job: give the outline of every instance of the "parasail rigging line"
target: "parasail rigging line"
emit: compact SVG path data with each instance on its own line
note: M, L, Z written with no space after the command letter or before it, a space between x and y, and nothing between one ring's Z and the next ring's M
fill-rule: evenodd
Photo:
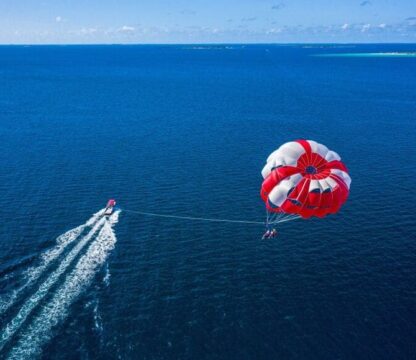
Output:
M209 218L199 217L183 216L175 215L161 214L150 212L139 211L123 209L124 212L137 214L147 216L178 219L184 220L199 221L211 222L234 223L246 224L261 225L265 225L265 222L258 221L242 220L223 219L219 218ZM284 219L277 222L289 221L289 219Z

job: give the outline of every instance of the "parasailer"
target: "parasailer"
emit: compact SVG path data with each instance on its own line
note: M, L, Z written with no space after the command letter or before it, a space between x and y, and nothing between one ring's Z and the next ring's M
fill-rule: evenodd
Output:
M267 228L265 233L263 234L262 239L269 239L271 235L271 230Z
M266 224L268 232L273 224L298 218L323 217L329 214L336 213L348 198L351 181L347 168L337 153L328 149L327 147L312 140L296 140L282 145L268 157L262 172L264 180L261 187L261 196L266 206L267 217Z
M266 231L263 236L262 239L269 239L277 237L278 234L276 229L275 228L271 229L271 230L267 228Z

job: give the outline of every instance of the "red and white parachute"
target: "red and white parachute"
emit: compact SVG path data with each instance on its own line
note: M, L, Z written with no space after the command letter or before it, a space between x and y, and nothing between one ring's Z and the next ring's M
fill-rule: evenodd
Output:
M337 153L328 149L327 147L312 140L298 140L283 144L267 158L267 162L262 171L263 181L261 189L261 196L266 205L268 216L268 223L287 221L298 217L309 218L313 216L322 217L332 213L336 213L348 198L351 180L346 167Z

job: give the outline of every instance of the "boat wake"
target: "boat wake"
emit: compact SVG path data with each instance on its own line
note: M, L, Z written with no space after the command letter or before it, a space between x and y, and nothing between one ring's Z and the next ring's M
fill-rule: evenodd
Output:
M0 299L0 315L6 312L16 301L21 295L21 294L41 277L49 267L65 250L71 243L78 239L83 232L89 227L93 226L100 218L103 214L104 208L93 215L87 222L60 235L56 240L56 245L46 251L41 255L39 264L28 269L25 272L26 281L22 286L15 290L4 299Z
M32 358L41 353L42 347L53 335L53 327L63 321L68 315L71 305L86 288L90 285L96 274L101 268L116 243L116 238L113 227L118 221L119 211L115 211L108 219L99 215L95 219L88 222L92 228L85 236L81 236L73 247L62 259L57 267L43 282L39 287L24 303L15 317L4 327L0 341L0 354L5 345L11 343L16 333L20 333L17 341L11 349L7 357L11 359L19 359ZM57 248L55 252L51 251L48 256L43 257L44 262L36 268L29 271L29 280L33 278L39 278L38 273L44 272L51 261L58 259L63 252ZM68 238L69 243L74 241L70 235L60 240L57 244L65 244ZM29 319L35 308L41 308ZM62 283L58 285L60 279L64 279Z
M41 256L41 264L36 267L29 268L27 272L28 281L32 282L38 279L41 274L42 274L49 264L62 254L66 247L79 237L86 228L91 227L102 217L104 210L100 210L91 217L86 223L68 231L65 233L59 236L56 240L57 245L43 254Z

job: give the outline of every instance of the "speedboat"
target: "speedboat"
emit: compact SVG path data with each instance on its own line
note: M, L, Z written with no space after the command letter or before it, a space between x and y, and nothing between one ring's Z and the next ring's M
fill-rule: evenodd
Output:
M114 208L116 204L116 201L114 199L110 199L107 204L104 212L104 215L111 215L113 212Z

